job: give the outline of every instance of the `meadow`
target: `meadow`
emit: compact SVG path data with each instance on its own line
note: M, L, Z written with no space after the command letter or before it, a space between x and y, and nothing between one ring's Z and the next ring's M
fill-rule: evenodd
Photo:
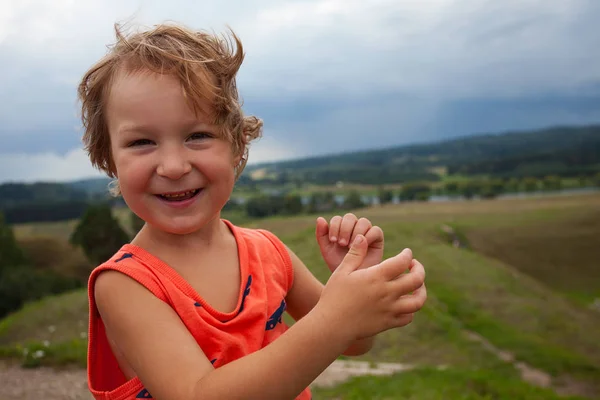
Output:
M409 246L426 268L429 300L410 326L381 334L371 352L358 358L372 363L393 362L411 366L407 371L384 377L356 377L338 386L315 388L315 399L567 399L600 398L600 311L592 306L600 296L600 193L586 195L438 203L404 203L356 210L384 229L386 240L385 255L390 256ZM53 366L76 365L85 367L87 315L87 299L84 289L29 304L0 322L0 356L19 360L26 366L49 365ZM248 220L236 215L223 215L245 225L270 229L299 255L318 278L326 282L329 272L322 260L314 237L315 215ZM58 241L66 241L76 221L64 223L15 225L14 231L20 243L49 236ZM125 223L128 215L121 209L118 216ZM39 349L44 349L44 357L34 356Z

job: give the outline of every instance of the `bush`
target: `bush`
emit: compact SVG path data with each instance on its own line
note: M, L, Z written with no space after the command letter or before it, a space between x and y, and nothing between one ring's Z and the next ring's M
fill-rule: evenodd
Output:
M311 195L310 200L308 206L308 213L326 212L337 208L337 204L333 192L328 191L326 192L316 192Z
M359 192L355 190L351 190L344 199L343 207L346 209L356 209L361 208L365 206L364 202L362 200Z
M546 176L542 181L544 189L547 190L560 190L562 187L562 182L560 177L556 176Z
M393 195L392 191L382 186L381 185L378 189L378 196L380 204L385 204L390 203L393 199Z
M52 237L36 237L19 240L18 244L22 249L28 265L37 270L50 270L69 278L76 278L84 282L88 279L92 266L81 249L74 247L64 240L60 240Z
M0 278L2 275L4 270L10 265L25 264L25 258L23 252L18 246L12 230L9 225L6 224L2 213L0 213Z
M537 190L538 188L538 181L536 178L532 177L527 177L523 179L523 183L524 189L527 192L532 192Z
M83 286L83 283L79 279L65 277L51 270L37 270L28 266L12 266L5 270L0 281L0 318L11 312L18 310L22 305L29 301L36 300L49 295L62 293Z
M285 207L284 203L284 199L282 196L272 195L269 196L265 195L259 195L249 199L246 204L246 212L249 217L262 218L282 213Z
M400 193L400 199L403 201L411 201L416 200L421 201L429 199L431 191L430 186L426 184L422 183L410 183L402 186Z
M303 206L301 197L297 195L286 195L284 198L283 210L286 215L295 215L299 214L303 212Z
M455 181L450 181L446 183L445 184L445 190L447 194L452 195L458 194L459 190L459 183Z
M88 259L94 264L99 264L107 260L115 254L129 239L125 231L122 229L117 220L112 214L111 207L107 204L100 204L89 207L71 235L70 242L75 245L81 246Z

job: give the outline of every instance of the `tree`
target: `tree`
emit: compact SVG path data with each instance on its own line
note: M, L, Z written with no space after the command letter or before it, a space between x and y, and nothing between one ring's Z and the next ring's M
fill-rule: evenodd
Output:
M456 181L450 181L445 183L445 189L448 195L454 195L458 193L459 191L459 183Z
M70 242L74 245L80 246L90 261L95 264L99 264L107 260L123 245L129 241L127 234L121 227L116 219L112 214L110 206L106 204L98 204L89 207L75 229L70 238Z
M5 223L3 216L0 212L0 318L20 308L25 302L43 297L50 294L54 294L80 286L80 284L76 279L62 276L54 271L50 270L36 270L27 263L27 259L19 246L9 225Z
M562 187L562 182L560 177L558 176L546 176L543 180L543 186L545 190L560 190Z
M412 200L424 201L429 199L431 191L430 186L424 183L409 183L402 186L400 193L400 199L403 201L414 201Z
M506 191L509 192L518 192L520 187L520 184L518 179L514 177L511 177L507 182L505 186L506 186Z
M538 181L536 178L532 177L527 177L523 179L523 185L526 192L532 192L537 190L538 186Z
M283 213L290 215L296 215L302 213L303 209L302 198L298 195L290 195L292 194L284 196Z
M20 265L25 263L25 257L21 249L17 243L10 225L6 224L2 213L0 213L0 277L4 270L10 267Z
M486 199L490 199L494 198L503 193L505 186L503 181L499 179L492 179L484 183L481 189L481 197Z
M328 191L326 192L314 192L311 196L306 210L310 213L315 213L319 212L330 211L338 207L333 192Z
M284 197L279 195L268 195L260 194L262 195L255 196L249 199L246 203L246 212L249 217L261 218L279 214L283 212L284 208Z
M353 190L348 193L349 194L345 197L343 205L345 209L355 209L364 207L365 205L361 198L361 197L358 191L354 190Z
M391 202L393 198L393 194L391 190L386 189L382 184L378 189L378 196L380 204L386 204Z

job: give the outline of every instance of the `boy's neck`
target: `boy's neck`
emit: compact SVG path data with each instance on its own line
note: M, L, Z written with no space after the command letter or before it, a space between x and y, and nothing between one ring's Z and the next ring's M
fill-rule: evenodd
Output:
M152 253L168 253L187 254L181 252L191 251L195 253L206 249L216 243L231 233L229 229L221 219L219 214L196 232L184 235L171 234L154 228L147 223L130 243L143 248Z

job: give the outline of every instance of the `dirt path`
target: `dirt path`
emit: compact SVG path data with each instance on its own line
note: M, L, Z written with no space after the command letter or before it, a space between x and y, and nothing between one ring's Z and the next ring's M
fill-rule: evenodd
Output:
M0 360L0 400L38 400L42 398L46 400L92 400L87 388L86 371L82 369L64 369L58 370L46 367L33 369L23 369L18 364ZM493 345L485 338L475 332L465 331L466 336L471 340L477 342L494 356L506 362L514 365L520 372L523 380L535 386L554 389L557 393L564 395L580 395L584 397L593 397L594 393L589 387L573 380L566 380L556 381L547 373L515 359L513 354L498 348ZM337 385L354 376L373 375L388 375L412 369L411 365L392 363L371 363L362 361L346 360L337 360L313 382L312 386L328 387Z
M57 370L50 368L23 369L17 364L0 360L0 400L37 400L41 399L50 400L88 400L92 399L87 389L86 371L82 369L71 369ZM404 364L381 363L374 365L366 362L341 360L335 362L317 378L313 384L315 386L333 386L346 380L353 376L372 374L373 375L388 375L411 368Z
M468 339L479 343L484 348L502 361L513 364L520 373L522 380L538 387L553 389L557 394L565 396L580 396L589 398L593 398L597 393L595 389L584 383L567 377L560 379L553 379L551 375L528 364L517 360L513 354L507 351L497 348L482 336L474 332L468 331L464 331Z
M85 370L79 369L67 369L58 371L50 368L23 369L17 364L4 361L0 361L0 400L37 400L41 399L56 400L62 399L67 400L88 400L92 399L87 390L86 374Z

